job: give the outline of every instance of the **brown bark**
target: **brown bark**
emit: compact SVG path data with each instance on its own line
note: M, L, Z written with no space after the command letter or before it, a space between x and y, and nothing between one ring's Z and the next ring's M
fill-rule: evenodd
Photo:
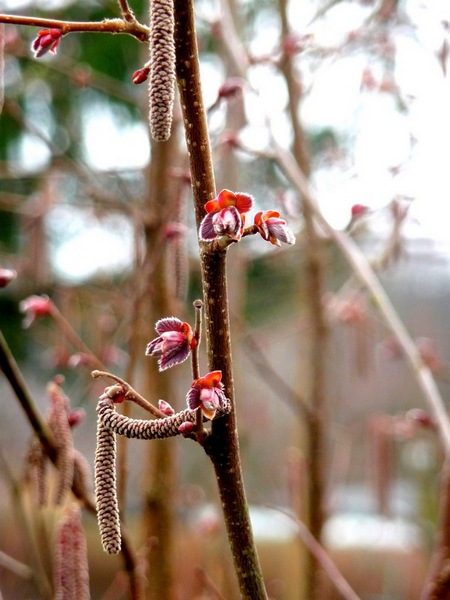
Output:
M214 467L220 494L226 527L242 598L249 600L267 599L252 532L242 476L234 403L234 390L231 354L226 271L226 251L212 252L208 246L202 246L200 252L205 312L205 327L207 343L209 370L220 369L226 393L234 407L230 414L213 422L212 433L205 442L205 450L211 459ZM202 96L192 0L175 0L175 32L177 52L177 76L189 155L196 216L198 226L204 214L204 203L216 195L210 145Z

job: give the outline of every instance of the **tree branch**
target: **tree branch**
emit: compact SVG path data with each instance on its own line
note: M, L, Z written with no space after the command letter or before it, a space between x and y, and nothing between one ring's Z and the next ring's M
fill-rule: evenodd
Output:
M231 351L226 270L226 250L214 252L207 244L200 244L200 255L202 273L208 360L210 370L220 369L227 397L231 400L232 413L212 422L212 434L206 439L204 447L213 464L221 498L226 527L242 598L246 600L263 600L267 598L253 536L243 482L237 433ZM193 0L175 0L175 39L177 51L177 78L185 126L185 133L189 157L197 227L205 213L204 204L216 195L214 175L205 108L203 102L194 15Z

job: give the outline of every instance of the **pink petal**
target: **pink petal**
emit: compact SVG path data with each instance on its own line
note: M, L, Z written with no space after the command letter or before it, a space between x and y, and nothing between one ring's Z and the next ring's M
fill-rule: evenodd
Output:
M217 238L217 234L214 228L213 223L213 217L215 213L208 213L201 222L199 230L199 236L201 241L210 241Z
M161 318L163 319L158 320L155 326L157 333L161 335L163 333L173 331L182 331L182 327L183 323L182 321L174 317Z

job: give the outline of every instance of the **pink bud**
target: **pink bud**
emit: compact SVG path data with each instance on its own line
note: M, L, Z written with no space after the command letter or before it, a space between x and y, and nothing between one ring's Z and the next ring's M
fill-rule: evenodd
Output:
M435 424L432 418L424 410L420 409L410 409L406 415L407 419L412 421L425 428L433 429L435 428Z
M76 426L83 421L86 415L85 411L83 409L79 408L77 409L73 409L69 411L68 418L69 425L70 427L74 427Z
M181 423L178 429L179 432L184 435L188 435L192 434L195 428L195 424L189 421L184 421L186 422Z
M231 77L225 81L219 89L218 96L221 98L229 98L234 97L241 94L243 90L245 84L245 80L238 77Z
M25 313L26 317L24 323L25 328L29 327L33 322L37 318L49 315L51 314L53 304L51 299L45 295L39 296L33 295L20 302L19 307L20 312Z
M169 403L164 400L160 399L158 402L158 406L161 411L162 412L167 416L172 416L175 412L175 411Z
M368 207L364 205L360 204L354 204L351 208L351 214L353 219L359 218L368 212Z
M126 390L123 386L119 384L115 384L115 385L105 388L103 396L105 396L110 399L115 403L122 403L125 398Z

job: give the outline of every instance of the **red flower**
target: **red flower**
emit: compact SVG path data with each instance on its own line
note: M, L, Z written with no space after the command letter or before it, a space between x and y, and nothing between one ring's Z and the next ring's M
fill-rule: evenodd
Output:
M251 195L237 192L236 193L229 191L231 190L223 189L215 199L208 201L205 205L205 210L209 213L217 212L224 208L235 206L239 213L245 213L251 210L253 203L253 199Z
M253 197L245 193L233 192L224 188L215 199L209 201L205 204L205 208L208 213L201 222L199 230L199 236L202 241L210 241L218 237L226 235L235 241L239 241L242 235L245 219L244 213L248 212L253 206Z
M62 33L59 29L43 29L38 32L37 36L34 40L32 44L32 49L34 53L35 58L40 58L49 51L54 54L56 54L56 51L59 44Z
M277 211L269 210L267 211L261 211L256 214L254 220L254 224L261 235L265 240L277 246L281 246L281 242L288 244L295 244L295 238L292 232L286 225L286 221L280 218L280 213Z
M19 307L20 312L25 313L24 327L27 328L33 323L36 318L46 316L51 314L53 304L51 299L46 295L39 296L33 295L20 302Z
M155 328L159 336L148 344L145 353L148 356L159 357L159 369L162 371L185 361L188 357L191 350L196 347L197 341L189 324L176 318L172 317L170 318L163 318L156 323Z
M221 381L222 376L222 372L218 370L209 373L203 377L193 381L190 389L186 397L188 406L192 411L199 407L207 418L212 419L216 410L222 408L226 402L226 398Z

